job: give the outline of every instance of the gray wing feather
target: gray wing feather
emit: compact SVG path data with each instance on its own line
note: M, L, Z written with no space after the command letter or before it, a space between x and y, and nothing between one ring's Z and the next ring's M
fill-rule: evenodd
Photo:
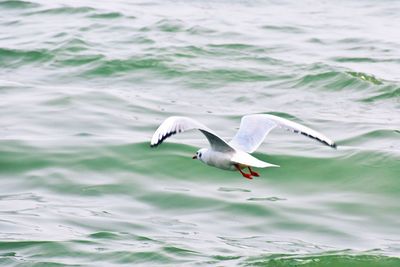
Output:
M177 116L173 116L166 119L159 127L154 133L150 143L152 147L156 147L169 137L175 134L186 131L196 129L203 133L208 140L212 149L216 151L225 152L233 152L236 150L225 141L204 125L190 118Z

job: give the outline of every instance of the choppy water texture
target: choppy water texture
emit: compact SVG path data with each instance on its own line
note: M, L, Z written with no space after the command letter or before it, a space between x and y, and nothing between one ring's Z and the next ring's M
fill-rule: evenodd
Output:
M154 266L159 265L182 266L400 266L400 35L400 1L160 1L29 1L7 0L0 3L0 266ZM334 150L300 136L274 130L255 155L282 168L260 169L261 177L250 181L235 173L208 167L190 159L198 147L208 146L206 140L196 132L173 137L157 149L150 149L149 140L156 127L169 115L186 115L198 119L226 138L231 137L237 129L241 116L250 113L267 113L279 115L319 130L338 142L338 149Z

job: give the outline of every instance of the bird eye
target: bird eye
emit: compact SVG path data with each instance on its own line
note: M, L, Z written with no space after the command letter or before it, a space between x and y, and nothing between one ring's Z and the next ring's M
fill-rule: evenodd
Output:
M200 152L198 156L201 158L202 154Z

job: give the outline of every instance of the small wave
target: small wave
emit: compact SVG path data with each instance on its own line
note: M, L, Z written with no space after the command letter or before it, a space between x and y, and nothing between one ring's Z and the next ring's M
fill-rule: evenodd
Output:
M391 267L400 265L400 259L392 257L379 255L369 255L367 254L355 255L349 251L344 251L340 253L327 253L305 256L293 254L274 254L255 258L251 258L245 261L243 265L248 266L370 266Z
M178 20L162 19L155 24L155 27L159 30L163 31L164 32L179 32L184 30L184 25L182 21Z
M88 52L93 44L87 42L79 38L73 38L64 41L55 49L51 52L55 55L55 63L57 67L80 66L95 62L100 61L104 59L104 55L96 53L96 54Z
M217 190L223 192L243 192L247 193L252 191L251 190L239 188L233 188L225 187L221 187Z
M321 44L326 44L326 41L323 40L319 38L314 37L309 39L306 41L310 43Z
M90 18L103 19L115 19L124 17L125 16L121 13L119 12L107 12L105 13L99 13L93 14L89 16Z
M97 10L91 7L77 7L65 6L63 7L52 8L40 10L26 14L29 15L48 14L50 15L55 14L82 14L96 11Z
M137 44L154 44L155 42L154 40L147 37L146 36L136 35L134 38L134 40L131 40L130 43Z
M120 238L121 237L117 234L112 232L106 231L99 231L101 232L96 232L92 234L89 235L90 238L97 239L108 239L115 240Z
M161 31L167 33L181 32L185 32L192 35L207 35L214 34L218 33L214 30L203 26L198 25L188 26L184 24L181 20L175 19L163 19L158 21L154 24L152 26L140 28L142 29L139 30L149 32L147 31L156 30Z
M78 52L90 49L90 48L93 44L87 42L80 38L73 38L64 41L55 49L54 50L55 53L72 52Z
M240 43L225 43L221 44L210 44L209 47L215 48L237 50L253 50L259 48L259 47L252 45Z
M400 87L391 85L387 86L385 86L379 90L379 92L373 96L365 98L364 98L360 101L365 102L374 102L382 100L390 100L400 101Z
M138 57L125 60L124 59L120 59L104 60L98 64L93 68L85 73L85 75L92 76L110 76L116 74L122 74L141 70L150 69L160 72L168 73L172 74L176 72L175 70L167 66L163 60L155 58L147 57Z
M387 60L382 59L378 59L367 57L336 57L331 59L337 62L346 62L365 63L371 63L382 62L386 62ZM391 61L393 60L388 60Z
M11 63L12 64L19 64L19 63L23 64L35 62L43 62L51 60L54 56L49 50L45 49L28 50L24 50L4 48L0 48L0 58L2 58L1 63L0 61L0 66L9 67Z
M295 87L300 87L305 86L309 87L328 88L337 90L346 88L347 87L352 87L358 83L358 81L356 78L347 76L344 72L332 71L326 71L313 74L307 74L299 78L294 86Z
M257 70L232 68L216 68L191 70L185 66L180 65L173 62L170 56L164 58L160 57L143 56L129 59L119 59L103 60L91 69L84 73L85 75L92 76L108 76L117 74L122 75L129 73L141 71L152 71L167 78L182 78L194 85L199 84L203 84L205 81L217 83L222 82L226 83L235 82L270 81L272 78ZM186 57L186 54L181 55Z
M397 138L395 130L385 129L380 129L382 130L378 130L370 131L360 135L358 135L355 137L349 138L351 139L342 140L342 144L344 142L350 142L359 139L366 139L377 138L381 139L386 138L391 138L395 139Z
M266 25L262 26L262 29L275 31L280 32L292 33L299 34L303 33L305 32L301 29L296 27L290 26L285 26L269 25Z
M283 201L288 199L276 197L250 197L252 198L248 198L247 201L270 201L274 202L277 201Z
M385 81L371 74L362 72L334 70L329 70L325 71L321 71L314 73L310 73L296 79L293 87L323 88L337 91L346 89L353 90L362 90L368 93L368 97L363 94L358 101L369 103L367 102L373 102L385 100L393 100L398 101L400 94L400 88L397 84L387 81Z
M326 71L322 71L315 73L305 75L297 79L294 87L298 87L305 86L315 88L315 87L335 90L350 89L364 89L369 86L374 85L380 85L384 83L374 76L366 73L349 71L331 70Z
M347 44L352 43L358 44L363 43L369 42L368 40L360 38L348 37L350 38L344 38L337 41L337 43Z
M25 1L10 0L8 1L4 1L0 2L0 8L17 9L23 9L39 7L40 5L36 3Z
M272 78L262 73L260 73L256 70L249 70L229 68L220 69L218 68L208 70L203 70L191 71L188 73L194 82L202 82L207 81L231 83L232 82L249 82L266 81L270 81Z
M382 84L383 82L376 78L375 76L360 72L347 71L346 73L352 76L360 79L364 81L365 81L378 85Z
M217 31L201 26L197 25L192 27L187 30L188 32L194 35L202 35L215 34Z
M393 129L381 129L367 132L356 135L341 141L341 145L346 146L356 146L360 147L362 146L369 150L373 150L380 151L381 154L374 157L376 162L380 162L384 161L387 156L386 153L394 152L394 155L400 151L400 148L395 140L399 138L395 128L393 128L397 125L392 125Z
M60 60L56 61L58 63L63 66L79 66L84 65L98 61L102 60L105 57L102 55L81 55L78 57L74 57Z

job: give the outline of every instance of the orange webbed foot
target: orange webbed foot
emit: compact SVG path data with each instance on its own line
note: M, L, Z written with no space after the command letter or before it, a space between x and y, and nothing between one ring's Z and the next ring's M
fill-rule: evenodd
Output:
M258 172L253 171L249 166L248 168L249 170L251 175L257 177L259 177L260 176Z
M241 169L239 165L236 164L234 165L237 170L242 174L242 176L248 179L253 179L252 176L251 172L250 174L244 173Z
M252 178L253 180L252 175L252 174L243 173L242 176L243 174L243 178L244 177L251 180Z

